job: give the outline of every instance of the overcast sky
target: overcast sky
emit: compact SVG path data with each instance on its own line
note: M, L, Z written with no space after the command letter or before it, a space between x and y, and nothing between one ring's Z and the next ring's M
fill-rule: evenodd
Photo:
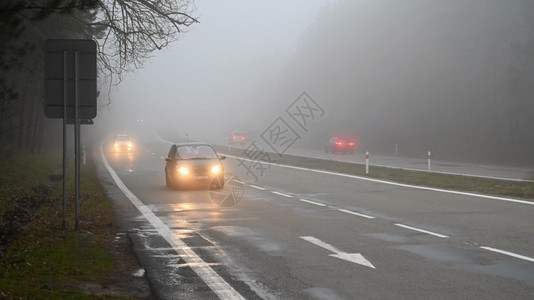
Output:
M270 95L278 84L276 81L286 64L289 57L295 50L303 34L314 21L320 9L334 0L287 0L261 1L239 0L195 0L197 10L192 14L198 17L200 23L194 25L169 48L154 54L153 59L145 64L143 68L127 77L112 94L112 104L109 108L114 119L119 119L124 117L141 118L175 119L176 126L193 123L200 118L231 122L222 127L238 129L261 113L261 105L268 105ZM249 111L242 120L232 112ZM98 114L110 115L104 110ZM226 113L225 117L221 118L222 111Z

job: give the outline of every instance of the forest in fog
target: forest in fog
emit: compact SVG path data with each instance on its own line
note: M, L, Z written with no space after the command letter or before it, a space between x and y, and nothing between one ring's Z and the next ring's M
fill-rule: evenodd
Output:
M446 159L534 164L534 126L534 1L471 0L467 1L406 1L380 0L375 1L341 1L323 9L312 27L307 31L287 68L281 90L289 95L298 93L295 87L307 87L308 92L324 106L326 116L307 138L306 145L320 147L318 141L329 135L344 134L356 137L360 143L360 150L392 155L398 143L399 155L424 157L429 149L438 157Z

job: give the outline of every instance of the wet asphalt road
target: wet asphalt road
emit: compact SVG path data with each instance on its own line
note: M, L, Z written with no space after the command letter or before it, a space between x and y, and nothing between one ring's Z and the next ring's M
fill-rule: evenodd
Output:
M112 153L105 142L102 151L111 169L131 193L130 199L120 190L104 165L99 168L101 177L114 199L125 208L125 225L158 299L246 298L291 299L389 299L512 298L521 299L534 298L534 205L522 203L392 185L354 178L272 165L255 181L237 161L230 157L224 161L226 171L239 177L238 181L230 181L220 194L237 196L238 204L228 207L218 206L209 190L198 189L175 191L165 187L163 157L171 145L152 137L137 141L135 153ZM137 208L132 204L131 195L136 199Z

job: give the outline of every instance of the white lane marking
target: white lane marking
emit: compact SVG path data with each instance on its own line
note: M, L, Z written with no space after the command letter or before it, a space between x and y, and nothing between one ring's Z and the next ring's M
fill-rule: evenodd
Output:
M249 184L249 186L256 189L265 191L266 189L255 185Z
M344 177L385 184L409 188L432 191L474 197L496 200L530 205L534 205L534 201L528 201L509 198L494 196L472 193L468 192L464 192L435 188L420 186L398 183L389 181L370 178L360 176L327 171L294 166L273 163L269 165L293 169L313 172ZM247 159L231 155L227 155L227 157L231 157L237 159L254 162L254 160Z
M194 271L209 287L213 291L222 299L245 299L221 277L205 262L182 240L171 230L139 199L128 189L109 164L106 158L101 144L100 150L103 163L117 185L136 208L142 213L145 218L154 228L171 246L186 262Z
M305 240L320 247L328 250L335 253L333 254L329 254L329 256L337 258L355 263L375 269L375 268L368 260L364 258L364 256L359 253L348 253L341 251L335 247L312 236L301 236L300 238Z
M403 170L423 172L428 173L428 172L449 175L453 175L482 178L502 180L506 181L529 182L534 182L534 180L516 178L504 177L497 177L480 175L463 173L459 173L440 171L429 171L426 169L417 169L413 168L392 166L388 165L374 164L371 163L370 166L380 167ZM301 157L318 159L339 162L343 162L355 164L361 164L361 161L354 161L341 159L337 159L325 157L315 156L310 156L293 153L292 155ZM436 161L436 163L444 163L442 162ZM476 165L470 165L477 167ZM529 169L524 171L530 171Z
M234 179L233 181L244 185L245 184L247 184L245 182L238 180Z
M278 195L289 198L292 198L293 196L279 192L273 191L271 191L272 193Z
M303 199L298 199L301 201L312 204L324 207L325 206L327 205L321 203L309 200Z
M375 219L375 217L359 213L352 211L347 210L338 208L335 208L338 210L342 212L358 216L370 219ZM332 208L334 208L333 206Z
M506 251L494 248L482 246L481 248L490 251L502 254L513 257L528 261L533 262L534 262L534 258L529 257Z
M442 238L449 238L449 236L444 235L421 229L405 225L401 224L394 224L394 225L408 229L424 233L428 234Z

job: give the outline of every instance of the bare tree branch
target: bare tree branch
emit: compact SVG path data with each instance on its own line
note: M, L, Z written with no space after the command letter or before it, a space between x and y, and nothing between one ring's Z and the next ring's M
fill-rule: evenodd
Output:
M87 23L87 25L94 27L103 32L99 39L99 57L100 69L105 75L107 81L112 84L118 84L126 73L142 67L145 62L152 57L154 51L163 49L178 39L180 33L186 31L189 26L199 21L190 15L194 9L194 4L192 0L160 0L156 1L140 0L129 1L125 0L98 1L99 12L95 22Z

